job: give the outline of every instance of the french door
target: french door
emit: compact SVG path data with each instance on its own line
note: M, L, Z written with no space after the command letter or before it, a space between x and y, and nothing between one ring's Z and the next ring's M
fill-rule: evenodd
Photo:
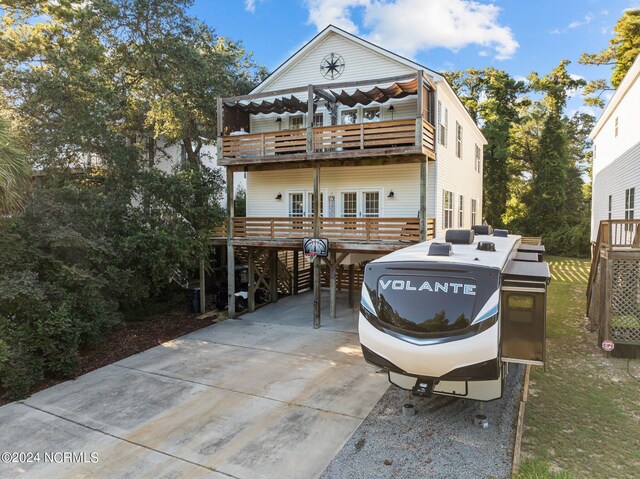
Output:
M313 191L305 190L296 191L288 192L288 217L311 217L314 215L313 202L313 198L314 194ZM320 216L325 216L325 192L321 190L320 199Z
M347 218L366 217L379 217L383 216L381 200L382 194L382 189L356 189L340 191L340 215Z

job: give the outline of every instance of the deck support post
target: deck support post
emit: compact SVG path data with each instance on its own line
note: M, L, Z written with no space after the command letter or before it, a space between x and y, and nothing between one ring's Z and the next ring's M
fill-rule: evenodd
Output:
M299 280L299 254L298 250L293 250L293 275L292 294L297 296L298 292Z
M336 318L336 280L337 268L336 255L335 251L331 251L330 254L329 274L330 284L330 319L335 320Z
M234 195L234 171L228 167L226 171L227 217L227 303L228 319L234 319L236 314L235 305L235 260L233 242Z
M314 328L319 328L321 324L321 258L316 258L313 263L314 297ZM314 237L317 238L320 236L320 219L319 215L320 201L320 168L315 165L313 178L314 182L314 195L313 200L314 216L313 229Z
M206 311L206 288L205 281L206 283L205 272L205 259L201 258L199 266L199 271L200 293L200 311L203 315Z
M605 296L604 311L601 320L601 332L602 340L610 340L611 338L610 324L611 318L611 304L613 284L613 263L607 254L605 265L606 263L605 276ZM609 357L609 353L607 352L605 357Z
M271 303L276 303L278 300L277 277L278 263L278 251L274 249L269 252L268 260L269 264L269 286L271 299Z
M419 224L420 232L420 241L426 241L427 237L427 221L426 212L427 190L427 166L426 161L420 161L420 207L419 212L420 226Z
M354 281L354 266L353 264L349 264L348 275L348 281L349 285L348 290L348 300L349 308L353 309L354 307Z
M256 298L255 265L255 261L254 248L250 247L248 249L248 312L254 312L256 308Z

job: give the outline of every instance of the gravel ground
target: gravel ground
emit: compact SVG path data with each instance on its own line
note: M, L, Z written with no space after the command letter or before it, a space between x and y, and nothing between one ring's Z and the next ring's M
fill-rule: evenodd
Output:
M329 465L321 477L323 479L430 478L509 478L511 472L513 448L524 373L524 366L510 365L503 398L484 404L484 414L489 418L489 427L485 429L474 426L473 419L479 411L479 402L442 396L428 398L412 397L410 393L392 385L351 438ZM402 416L402 408L405 403L413 403L417 414L409 418Z

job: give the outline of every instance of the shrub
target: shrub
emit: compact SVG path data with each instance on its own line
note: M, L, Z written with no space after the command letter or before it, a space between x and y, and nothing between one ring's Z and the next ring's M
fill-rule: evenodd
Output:
M14 217L0 217L0 323L0 382L12 398L23 397L45 376L70 377L77 371L80 346L99 340L104 333L122 320L122 310L135 307L151 299L161 297L176 283L186 284L187 273L207 250L207 231L222 217L217 201L220 192L219 179L213 171L204 169L168 175L158 171L146 172L128 179L131 183L126 185L106 182L102 185L54 187L36 192L24 212ZM143 200L132 202L134 196Z
M572 226L566 226L543 236L543 240L547 253L560 256L577 257L588 257L590 253L590 219L587 218L582 220L579 224Z

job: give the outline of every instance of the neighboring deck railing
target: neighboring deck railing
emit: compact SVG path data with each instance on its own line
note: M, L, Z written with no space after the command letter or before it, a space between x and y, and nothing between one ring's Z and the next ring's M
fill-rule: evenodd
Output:
M435 152L435 129L428 121L411 119L390 121L315 127L311 129L311 153L338 152L352 150L357 150L419 146ZM222 140L222 150L223 158L246 158L279 155L307 154L307 129L275 132L224 136Z
M587 315L591 306L592 294L597 270L601 255L601 250L611 250L615 248L640 248L640 219L634 219L630 220L602 220L599 225L596 241L591 244L591 264L589 280L587 287Z
M604 220L600 222L598 233L599 238L598 243L600 248L610 249L611 248L617 248L640 247L640 235L636 234L640 232L640 219L631 219L629 220Z
M320 218L320 236L335 240L369 242L377 241L390 242L420 242L420 223L419 218L388 218L371 217L367 218ZM234 233L234 238L281 239L313 237L313 217L237 217L233 219ZM434 218L427 218L427 238L434 238ZM212 232L214 237L226 236L223 228L218 228Z

